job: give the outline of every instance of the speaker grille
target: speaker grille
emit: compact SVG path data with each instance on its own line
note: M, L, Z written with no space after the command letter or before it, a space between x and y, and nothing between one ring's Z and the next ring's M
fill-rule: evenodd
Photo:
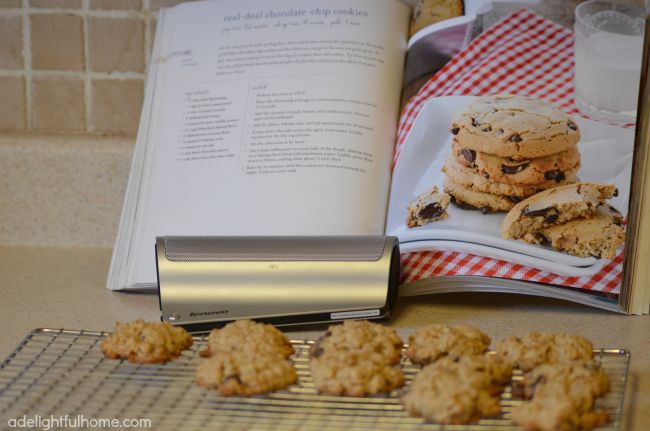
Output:
M198 262L203 261L377 261L382 257L386 238L379 236L348 236L344 237L193 237L165 237L165 253L168 260L173 261Z

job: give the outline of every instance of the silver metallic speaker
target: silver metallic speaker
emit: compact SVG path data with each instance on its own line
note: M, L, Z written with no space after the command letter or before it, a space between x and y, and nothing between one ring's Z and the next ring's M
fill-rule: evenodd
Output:
M248 318L280 325L326 322L358 318L377 319L390 317L396 300L400 269L398 240L394 237L374 236L344 236L340 237L158 237L156 243L159 295L162 320L177 325L181 325L192 331L203 331L236 319Z

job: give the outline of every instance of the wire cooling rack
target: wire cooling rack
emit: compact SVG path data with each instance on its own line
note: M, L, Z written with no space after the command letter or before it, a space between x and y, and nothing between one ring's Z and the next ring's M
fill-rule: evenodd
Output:
M374 430L518 430L509 420L511 407L522 401L513 398L510 384L501 397L502 413L500 417L482 420L474 425L440 425L409 417L400 404L401 390L386 395L361 398L319 395L315 389L309 372L308 352L311 341L292 340L296 352L292 358L300 381L288 389L265 395L252 397L221 397L216 392L193 384L197 364L203 360L197 353L205 346L205 338L195 338L193 347L176 360L162 365L140 365L122 361L105 359L98 346L105 333L82 331L41 329L32 331L0 366L0 429L12 429L10 421L17 418L83 417L87 419L106 419L145 418L151 421L151 430L225 429L229 430ZM597 408L606 409L612 421L601 430L619 430L630 354L624 350L598 349L595 353L596 361L600 362L610 378L611 391L597 402ZM405 360L400 364L406 376L406 390L418 368ZM522 379L521 373L515 372L513 382Z

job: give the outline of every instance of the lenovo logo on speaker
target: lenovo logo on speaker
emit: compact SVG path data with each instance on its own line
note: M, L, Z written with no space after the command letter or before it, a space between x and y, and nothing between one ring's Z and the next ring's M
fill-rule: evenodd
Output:
M229 313L229 310L215 310L217 311L197 312L190 312L190 317L196 317L207 316L220 315Z

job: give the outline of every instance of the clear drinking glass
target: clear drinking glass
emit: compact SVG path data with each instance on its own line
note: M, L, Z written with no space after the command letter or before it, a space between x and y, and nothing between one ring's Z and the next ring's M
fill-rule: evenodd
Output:
M598 0L592 0L581 4L575 10L575 102L581 112L594 119L622 123L635 122L640 79L640 71L644 39L645 12L642 8Z

